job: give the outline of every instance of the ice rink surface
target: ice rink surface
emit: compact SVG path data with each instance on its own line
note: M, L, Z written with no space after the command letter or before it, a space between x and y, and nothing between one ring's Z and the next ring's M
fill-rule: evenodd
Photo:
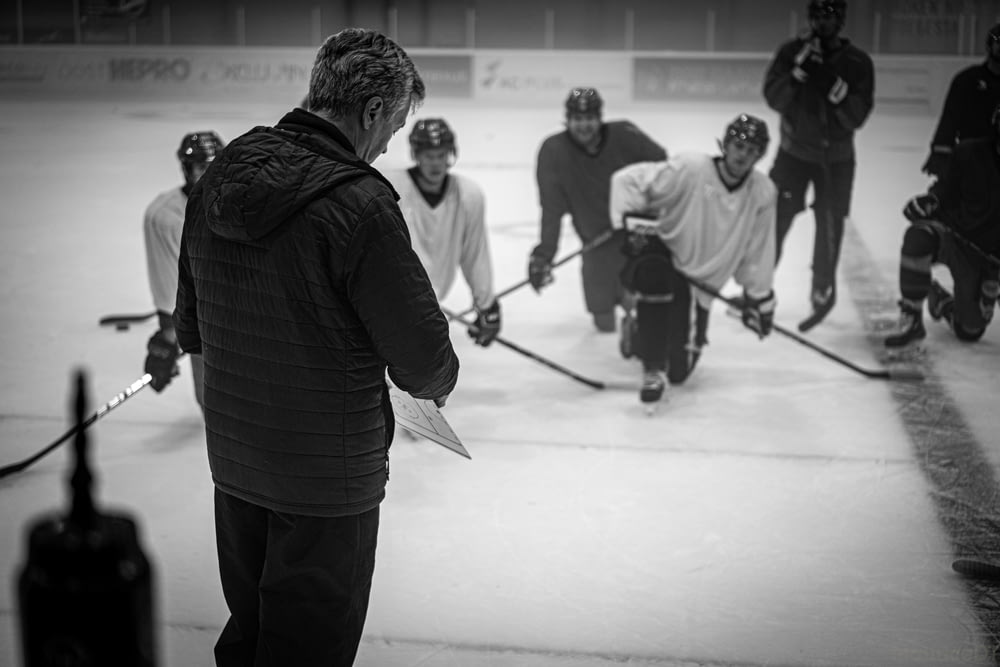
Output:
M965 582L949 569L956 554L1000 558L995 542L1000 325L975 346L958 343L942 324L928 321L929 335L918 363L929 378L917 385L866 378L779 334L760 342L717 304L699 369L652 418L642 413L635 390L594 389L500 346L477 348L456 325L452 336L462 362L460 381L444 412L472 455L469 461L427 441L395 440L368 622L357 663L360 667L547 667L612 665L935 666L994 664L998 628L991 588ZM152 310L145 276L141 213L156 194L181 182L174 151L184 133L213 128L229 141L255 124L273 124L288 107L283 103L253 105L23 99L0 101L0 364L0 466L30 456L69 429L69 386L73 368L87 369L93 410L140 377L151 322L120 334L96 325L102 314ZM90 429L99 500L105 508L134 512L156 573L160 663L172 667L211 665L213 643L227 616L218 581L212 522L212 487L187 364L165 393L141 392ZM879 108L859 134L857 179L836 310L808 338L865 368L883 368L878 340L894 320L903 201L928 185L920 170L935 120L926 112ZM458 170L483 184L498 290L522 280L539 219L533 160L542 137L561 128L561 108L479 108L467 103L430 101L417 116L444 116L459 137ZM639 383L639 363L619 356L617 336L595 334L583 306L577 261L556 270L556 282L540 296L525 288L503 299L504 337L581 375L610 383ZM66 507L67 447L0 484L0 667L19 664L15 581L24 560L24 529L31 518ZM607 119L629 118L673 152L713 151L726 123L743 110L764 117L777 135L775 114L759 105L688 104L607 108ZM807 311L813 216L807 211L794 224L777 277L778 322L790 329ZM405 128L375 167L403 167L409 162ZM464 311L471 299L460 278L444 305ZM559 255L575 250L579 242L567 225Z

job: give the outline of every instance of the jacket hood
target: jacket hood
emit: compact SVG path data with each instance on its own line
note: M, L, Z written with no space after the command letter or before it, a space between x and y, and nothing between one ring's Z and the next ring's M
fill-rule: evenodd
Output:
M384 181L381 174L357 157L348 140L331 124L307 112L297 110L287 114L276 127L257 127L230 143L196 185L192 196L201 198L209 229L218 236L235 241L251 242L260 239L281 226L328 190L370 174Z

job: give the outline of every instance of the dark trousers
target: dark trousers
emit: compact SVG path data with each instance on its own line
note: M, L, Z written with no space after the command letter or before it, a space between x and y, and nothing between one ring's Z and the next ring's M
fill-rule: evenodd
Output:
M806 207L805 199L808 186L812 184L814 195L815 230L812 263L813 276L812 285L814 290L835 286L837 269L844 230L844 218L849 215L855 170L855 162L851 160L826 165L802 161L780 149L770 172L770 176L778 190L778 197L776 217L776 263L780 259L784 239L791 227L793 220Z
M275 512L239 499L215 489L216 540L223 593L231 615L216 644L215 655L218 667L350 666L354 662L366 617L374 566L379 516L378 507L360 515L332 518L314 517Z

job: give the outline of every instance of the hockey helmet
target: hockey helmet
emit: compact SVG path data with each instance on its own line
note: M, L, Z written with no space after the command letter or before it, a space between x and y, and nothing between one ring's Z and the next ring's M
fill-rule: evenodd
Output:
M183 163L208 163L214 160L217 155L225 146L219 135L212 131L190 133L184 136L177 152L178 159Z
M988 31L985 40L987 54L991 54L993 45L999 43L1000 43L1000 23L997 23Z
M808 15L810 19L819 18L825 15L837 15L842 21L846 14L847 5L846 0L810 0L808 6Z
M770 139L768 129L765 121L747 114L741 114L727 126L721 143L724 147L730 140L740 140L755 146L759 149L761 155L766 153Z
M600 95L596 89L591 87L574 87L570 92L565 102L565 106L566 114L594 114L599 115L602 113L603 101Z
M808 17L810 21L816 21L828 16L833 16L836 20L836 25L838 30L842 28L845 22L847 6L846 0L810 0L808 7Z
M447 148L452 154L457 154L455 135L444 119L438 118L419 119L415 124L409 136L409 141L412 153L416 155L419 151L436 148Z

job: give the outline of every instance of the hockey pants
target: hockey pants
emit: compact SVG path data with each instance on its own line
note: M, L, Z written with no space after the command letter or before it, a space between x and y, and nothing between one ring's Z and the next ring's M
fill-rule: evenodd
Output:
M688 282L674 267L669 252L658 239L653 239L643 251L629 260L622 276L623 285L634 293L638 331L637 354L642 361L645 370L665 370L670 384L675 385L683 383L691 373L700 355L701 348L707 341L708 310L697 305Z

